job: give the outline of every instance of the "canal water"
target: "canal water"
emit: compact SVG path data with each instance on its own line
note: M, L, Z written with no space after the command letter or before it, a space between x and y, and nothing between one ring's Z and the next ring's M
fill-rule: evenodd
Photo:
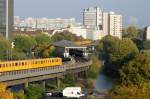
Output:
M100 73L97 78L96 81L95 86L95 90L96 90L100 92L106 92L111 89L112 89L113 84L111 79L109 78L105 75L101 73Z

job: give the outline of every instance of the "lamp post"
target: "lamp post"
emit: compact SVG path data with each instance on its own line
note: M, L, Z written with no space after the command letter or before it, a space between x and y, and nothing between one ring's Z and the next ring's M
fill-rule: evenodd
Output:
M11 46L10 53L10 60L12 60L12 58L13 52L12 54L13 49L15 46L14 42L11 42Z

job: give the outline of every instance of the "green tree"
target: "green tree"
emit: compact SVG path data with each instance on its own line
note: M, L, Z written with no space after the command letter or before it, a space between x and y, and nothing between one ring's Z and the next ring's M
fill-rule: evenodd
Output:
M27 99L39 99L40 96L41 98L43 91L44 93L44 88L42 87L38 84L31 84L33 85L29 85L29 87L25 89L25 92Z
M136 45L139 50L142 50L143 48L143 41L140 39L136 38L132 38L132 40Z
M18 91L20 92L15 92L14 95L14 99L25 99L25 96L24 91Z
M115 88L112 93L111 96L112 97L107 99L149 99L150 97L150 90L149 92L150 89L148 84L145 85L141 86L140 87L135 85L127 86L119 86L115 87Z
M140 54L138 55L132 60L127 63L128 64L123 65L120 71L120 82L125 85L130 85L135 84L133 85L138 85L142 84L146 82L150 82L149 77L150 79L150 58L145 56L144 54Z
M49 45L51 42L51 38L48 36L44 34L40 34L38 35L37 36L36 34L35 39L38 45Z
M70 73L70 74L65 75L63 82L64 83L66 87L72 86L76 85L75 84L74 74Z
M88 77L92 78L96 78L100 71L100 67L101 63L99 59L95 56L91 56L91 59L93 63L92 64L90 67L89 71L88 72Z
M52 36L52 41L55 42L62 40L76 41L80 41L84 39L81 37L79 37L67 31L62 31L64 32L56 33Z
M32 51L32 50L37 44L36 40L32 37L30 36L18 36L14 38L15 48L13 48L17 51L22 53L23 51L29 58L29 55L31 59Z
M10 49L10 42L5 39L5 38L0 36L0 54L1 52L0 56L0 60L7 60Z
M137 38L139 35L139 33L136 27L134 26L130 26L126 29L124 29L123 33L123 37L132 38Z
M14 52L12 54L13 60L21 60L28 59L27 55L23 52L15 50L11 51Z
M47 58L53 55L54 53L55 48L52 46L52 42L50 37L44 34L40 34L36 36L35 37L36 42L37 40L37 45L34 49L36 57Z
M27 36L17 36L14 40L15 45L15 49L18 49L16 50L27 52L29 49L34 47L37 43L33 37Z
M117 37L107 36L103 38L100 42L97 48L99 50L101 59L105 61L106 72L110 73L110 75L115 76L113 75L118 75L118 71L121 67L121 65L122 65L131 59L139 52L137 47L136 46L132 41L132 40L126 38L122 40L118 39Z
M143 46L145 51L146 50L150 50L150 40L146 40L148 41L144 41Z

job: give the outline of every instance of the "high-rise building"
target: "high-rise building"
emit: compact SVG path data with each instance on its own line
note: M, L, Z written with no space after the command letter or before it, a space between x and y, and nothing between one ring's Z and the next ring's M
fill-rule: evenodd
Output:
M107 12L103 12L103 34L102 35L103 37L109 34L109 26L110 28L109 21L109 13Z
M115 36L121 39L122 37L122 15L118 15L113 12L110 12L109 19L109 33L110 35Z
M0 0L0 34L1 34L6 37L7 40L10 36L13 28L14 13L14 0Z
M91 8L84 9L83 16L83 25L87 27L85 28L93 29L98 28L100 31L102 28L102 12L100 8L98 7L89 7Z
M90 7L90 8L84 10L84 13L83 13L83 24L86 28L91 31L91 33L95 33L95 34L89 34L89 35L95 35L98 36L98 35L102 37L97 37L97 38L101 38L107 35L115 36L121 39L122 38L122 15L119 15L113 12L104 12L99 7ZM92 32L93 31L97 30L97 32ZM96 33L98 33L97 35ZM90 36L87 36L90 37Z

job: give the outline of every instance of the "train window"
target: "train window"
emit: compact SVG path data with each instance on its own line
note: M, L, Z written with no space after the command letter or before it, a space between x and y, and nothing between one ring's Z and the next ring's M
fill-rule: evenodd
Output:
M24 62L22 62L22 66L24 66Z
M2 64L0 64L0 69L2 66Z
M38 64L37 60L36 62L35 60L35 64Z
M45 63L45 60L43 60L43 63Z
M14 66L13 62L12 64L11 62L11 66Z
M3 64L4 69L5 68L5 64Z
M9 66L7 65L9 64L5 64L5 67Z
M15 63L15 66L18 66L18 63Z

